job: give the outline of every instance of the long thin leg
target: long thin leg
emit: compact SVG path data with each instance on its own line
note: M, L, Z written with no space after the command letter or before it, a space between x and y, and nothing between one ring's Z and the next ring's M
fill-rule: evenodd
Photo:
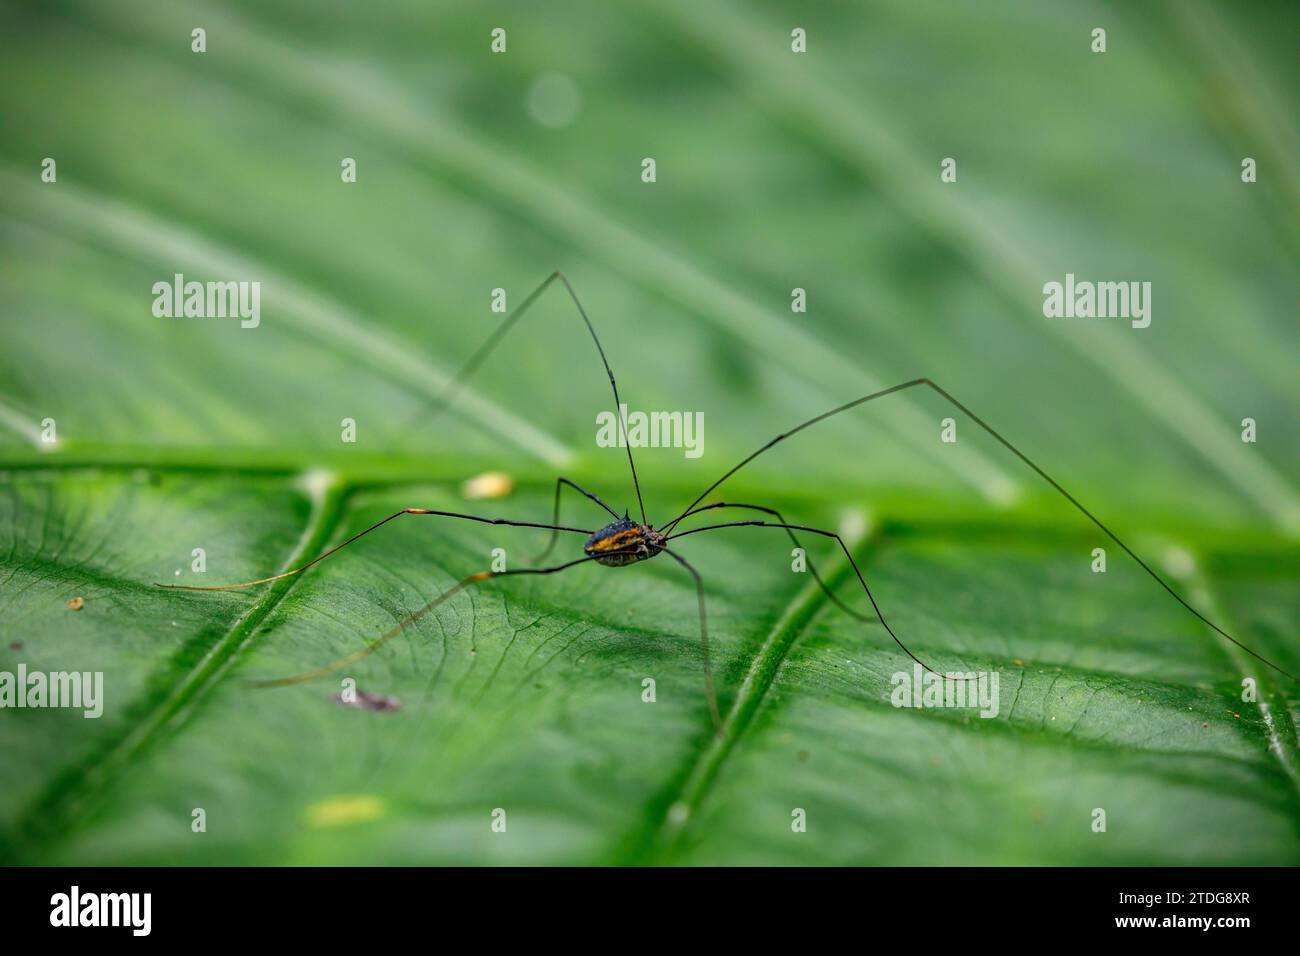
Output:
M811 558L807 558L808 569L828 599L847 614L861 621L874 623L874 618L850 607L841 600L823 580L813 564ZM755 510L775 516L783 525L788 522L777 509L757 505L728 502L717 502L695 508L683 515L684 519L708 510L723 508L735 508ZM803 549L793 530L787 527L787 532L794 547Z
M550 575L595 559L590 557L585 557L559 565L543 568L529 568L499 571L482 571L466 577L450 588L401 621L383 635L359 650L315 669L286 678L250 682L254 687L263 688L287 686L314 680L357 662L368 656L433 610L467 588L493 578L516 575Z
M838 542L855 573L875 612L876 616L889 635L910 658L926 670L946 680L950 678L937 671L921 660L905 645L888 624L850 550L839 534L829 531L808 526L784 523L776 523L753 520L749 521L731 522L694 528L671 536L674 540L682 537L723 528L740 527L768 527L807 532L831 538Z
M159 588L199 591L221 591L238 589L271 582L300 573L334 554L355 541L402 515L425 515L463 519L487 524L546 529L557 533L561 531L590 535L592 531L553 525L503 519L492 519L473 515L426 509L408 508L395 512L299 567L262 579L222 586L201 586L154 583Z
M693 576L696 586L701 635L702 657L706 695L715 732L718 736L722 736L722 724L717 704L711 669L705 599L702 577L696 569L680 555L664 547L663 551L671 556Z
M693 500L682 513L661 530L666 534L670 534L678 522L708 495L747 464L782 441L809 427L833 416L878 398L916 386L928 381L924 379L915 379L868 395L840 406L806 421L787 431L779 434L731 468Z
M524 315L545 290L558 280L565 288L577 309L595 344L609 381L620 426L620 433L626 448L630 471L643 522L647 521L631 446L627 439L627 428L623 408L614 376L602 345L585 310L565 275L557 270L549 276L510 313L471 356L456 374L443 393L433 404L432 412L427 415L423 412L416 416L420 424L427 424L449 405L461 388L490 355L508 332Z
M1300 678L1277 665L1229 634L1199 611L1174 590L1157 572L1061 485L1002 435L944 389L927 378L918 378L867 395L810 419L775 437L727 471L694 500L683 512L662 530L669 535L678 523L709 494L748 463L783 440L828 418L876 399L914 387L925 386L937 393L1006 448L1045 481L1126 553L1155 581L1185 609L1218 634L1264 664L1294 681Z
M558 477L556 483L552 525L558 525L559 520L561 491L563 486L569 486L596 503L617 520L619 517L616 512L596 495L582 488L574 482L564 477ZM535 563L543 562L553 549L558 539L558 531L553 529L546 547L539 555L534 558Z

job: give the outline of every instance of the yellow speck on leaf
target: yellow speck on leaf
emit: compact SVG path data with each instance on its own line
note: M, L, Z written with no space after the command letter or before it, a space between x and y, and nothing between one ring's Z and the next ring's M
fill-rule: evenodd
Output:
M502 472L487 472L471 478L462 483L461 490L462 496L467 499L494 499L504 497L510 493L513 488L513 482L509 475Z
M380 798L367 795L334 797L311 804L306 808L305 815L310 826L318 828L325 828L369 821L379 818L384 812L384 803Z
M83 597L77 596L67 600L67 607L73 611L79 611L83 609L85 605L85 601Z

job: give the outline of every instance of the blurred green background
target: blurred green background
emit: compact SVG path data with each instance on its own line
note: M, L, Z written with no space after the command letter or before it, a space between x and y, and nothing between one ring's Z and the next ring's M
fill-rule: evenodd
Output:
M108 698L100 721L66 711L0 711L0 859L25 863L1300 863L1297 687L1214 637L1112 547L1106 575L1088 570L1098 534L960 414L956 445L940 443L941 398L907 391L803 434L727 483L726 498L775 504L793 521L864 529L858 551L891 625L935 666L1001 672L1000 717L891 708L888 676L911 665L884 633L838 613L791 565L782 533L748 528L681 542L707 579L725 740L713 741L702 695L693 587L671 562L496 583L453 601L356 669L361 689L401 697L400 712L367 713L331 702L335 683L255 693L243 679L291 674L352 651L502 549L521 567L543 543L539 534L408 518L305 575L252 593L184 594L153 590L152 580L215 584L274 574L405 505L546 521L557 473L635 511L621 450L595 447L595 414L609 404L600 365L571 306L553 290L476 379L455 411L420 429L408 425L493 327L492 288L516 304L553 269L565 269L594 319L631 407L704 412L705 455L649 448L637 455L651 521L664 522L735 461L787 426L876 388L928 375L1001 430L1170 577L1208 616L1294 673L1299 667L1296 318L1299 188L1294 5L953 3L176 3L0 3L0 670L103 670ZM1042 285L1065 276L1153 283L1152 325L1043 318ZM151 286L179 271L191 279L261 281L261 325L153 316ZM465 502L460 481L491 468L515 481L505 500ZM807 543L846 600L861 605L833 551ZM574 497L564 518L594 528L604 513ZM1240 700L1244 676L1258 679L1263 705ZM942 158L958 160L958 183L940 183ZM44 418L58 423L54 449L38 440ZM807 30L808 53L790 52L792 28ZM57 159L58 183L40 182L43 158ZM1259 182L1241 182L1242 158L1258 161ZM1239 440L1242 418L1257 420L1259 441ZM1093 28L1107 29L1107 53L1090 52ZM189 571L194 547L207 551L207 574ZM357 183L340 181L342 158L357 160ZM807 313L790 311L794 287L807 289ZM357 443L340 441L341 419L357 421ZM488 49L495 27L508 31L504 55ZM807 810L808 832L791 832L792 809ZM657 160L657 182L641 182L642 158Z

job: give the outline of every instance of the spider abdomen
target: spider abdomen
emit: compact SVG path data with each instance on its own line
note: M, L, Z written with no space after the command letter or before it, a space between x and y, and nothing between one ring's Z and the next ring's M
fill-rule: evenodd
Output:
M625 566L654 556L662 550L664 540L662 535L626 517L608 525L592 534L584 544L584 553L602 565L616 567Z

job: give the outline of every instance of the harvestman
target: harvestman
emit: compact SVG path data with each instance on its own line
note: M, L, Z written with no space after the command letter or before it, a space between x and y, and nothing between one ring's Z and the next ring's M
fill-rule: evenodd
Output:
M457 373L443 395L438 410L445 407L544 291L557 280L563 285L593 339L610 383L641 518L638 523L625 512L623 517L601 499L564 476L556 480L552 523L547 524L486 517L431 509L405 507L299 567L262 579L224 586L156 585L163 588L202 591L232 590L272 582L302 572L392 520L405 515L424 515L551 531L550 541L535 561L542 562L554 548L560 532L585 535L584 557L556 565L497 571L481 571L463 579L360 650L308 672L282 679L256 682L259 687L285 686L315 679L361 660L459 592L489 579L515 575L551 575L592 561L607 567L623 567L666 553L692 575L697 595L705 689L714 730L722 732L711 671L703 578L695 567L667 543L672 540L723 528L756 527L784 529L798 548L797 531L833 539L839 545L871 605L874 616L903 651L925 670L944 678L909 650L888 624L848 546L839 534L823 529L787 522L778 510L758 504L717 501L702 505L702 501L744 466L780 442L831 417L887 395L923 386L937 393L1016 456L1111 539L1184 608L1218 634L1274 670L1294 680L1298 679L1234 638L1192 606L1124 542L1067 491L1009 441L940 386L926 378L918 378L863 396L812 418L776 436L723 474L659 531L648 523L615 377L593 325L566 276L555 271L506 318ZM561 493L568 486L608 512L615 520L596 531L558 525ZM677 526L687 518L716 509L744 509L774 517L776 521L746 520L710 524L675 533ZM852 609L833 593L809 561L808 568L827 598L844 612L862 621L872 617Z

